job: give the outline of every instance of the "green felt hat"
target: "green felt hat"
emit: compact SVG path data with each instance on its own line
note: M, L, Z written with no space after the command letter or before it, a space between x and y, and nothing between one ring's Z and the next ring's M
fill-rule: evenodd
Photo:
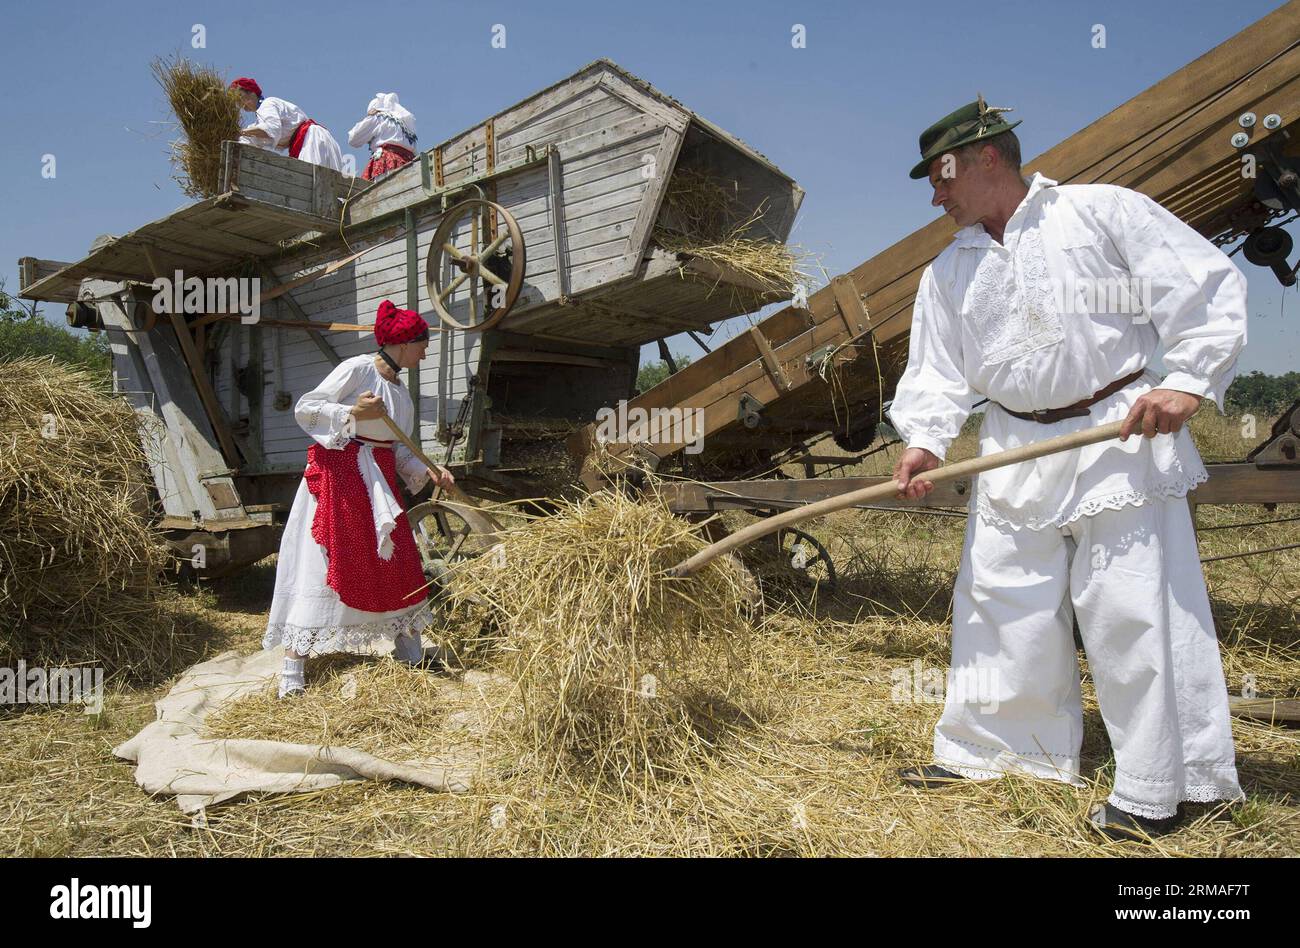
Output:
M967 144L984 141L1018 126L1021 121L1007 122L1001 115L1013 109L988 107L981 94L977 100L956 110L929 127L921 134L919 142L922 158L909 174L912 179L927 177L930 164L936 157Z

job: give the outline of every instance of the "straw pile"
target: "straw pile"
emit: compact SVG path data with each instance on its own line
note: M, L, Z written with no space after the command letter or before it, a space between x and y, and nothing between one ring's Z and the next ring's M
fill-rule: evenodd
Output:
M587 776L620 779L630 773L670 770L699 755L729 724L757 713L746 658L751 640L746 611L748 591L742 574L731 561L719 560L690 580L668 580L666 570L707 544L689 523L675 517L659 501L634 501L614 492L605 492L576 503L563 502L560 512L504 534L502 543L486 555L458 565L452 600L486 604L499 631L494 663L516 681L522 712L511 726L523 752L547 770L557 768Z
M12 665L19 659L46 667L81 662L104 665L107 677L122 671L137 679L173 667L182 643L171 598L165 595L160 577L169 556L162 539L148 526L149 480L136 413L124 400L110 396L90 372L37 358L0 364L0 665Z
M799 253L783 243L746 236L764 215L762 205L746 219L734 190L707 173L689 168L678 168L672 176L653 238L663 249L684 257L698 259L726 266L750 278L763 288L763 292L789 297L797 284L811 285L811 277L801 269L807 255Z
M1019 778L964 783L934 794L908 788L897 779L896 768L931 760L934 726L944 706L938 695L916 692L914 673L947 669L951 640L949 605L964 535L963 519L849 509L807 527L835 556L843 592L799 616L767 610L752 635L751 667L766 669L762 685L782 703L756 727L731 735L672 779L624 781L616 793L606 782L544 779L503 727L484 734L485 768L469 794L445 794L403 784L356 783L313 793L255 798L211 810L199 826L177 818L174 805L142 794L129 768L108 759L108 750L154 718L155 689L125 691L100 721L71 708L5 721L0 784L8 788L0 814L0 856L529 856L733 856L738 855L1192 857L1289 856L1300 850L1300 784L1295 730L1234 717L1237 767L1249 801L1239 806L1190 805L1188 825L1152 846L1101 844L1086 826L1088 808L1107 798L1115 766L1089 674L1082 674L1085 732L1080 765L1087 787ZM1247 673L1262 696L1300 697L1300 614L1294 577L1300 572L1300 549L1205 564L1229 686L1238 692ZM1200 508L1201 548L1206 556L1300 541L1300 521L1229 529L1230 523L1300 515L1300 505L1282 505L1273 516L1244 505ZM242 623L245 649L261 643L274 568L263 564L209 586L221 615ZM315 690L323 707L334 701L350 673L358 679L357 701L368 702L366 675L393 676L390 690L421 687L409 671L384 662L335 670L323 663L304 700L291 709L266 702L265 733L287 736L272 717L305 710ZM445 695L420 726L439 727L445 746L461 738L454 695ZM302 741L316 744L326 729L368 749L341 708L331 721L303 722ZM1229 419L1203 412L1191 420L1193 435L1208 455L1206 433L1228 440ZM898 446L865 459L850 475L888 474L902 448ZM949 450L954 462L978 453L973 426ZM517 703L508 682L482 703L512 711ZM387 700L404 723L408 701L396 692ZM744 514L727 513L728 525L739 526Z
M166 95L184 138L171 143L174 178L189 197L203 198L215 196L221 191L221 142L239 139L239 99L215 69L199 65L179 56L173 59L158 58L152 64L153 74Z

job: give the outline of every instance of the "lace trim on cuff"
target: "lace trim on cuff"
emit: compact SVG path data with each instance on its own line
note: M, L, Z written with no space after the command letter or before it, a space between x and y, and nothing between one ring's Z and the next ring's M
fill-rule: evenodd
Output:
M328 447L335 449L341 449L346 447L351 439L346 428L347 415L351 413L347 406L338 406L342 409L343 419L336 416L340 413L335 413L336 417L332 419L332 426L335 430L328 437Z
M1186 785L1178 802L1165 804L1145 803L1131 800L1116 792L1110 793L1109 802L1115 807L1131 814L1149 819L1166 819L1176 816L1179 802L1206 803L1222 800L1237 801L1246 799L1244 792L1237 786L1223 786L1211 784Z
M344 426L346 421L346 413L350 413L350 409L346 406L335 406L335 409L342 408L345 414L342 419L338 418L339 413L336 409L331 411L331 431L323 436L326 440L326 447L334 449L345 448L351 439L347 434ZM320 401L311 411L302 426L307 433L312 433L319 427L320 417L330 403Z

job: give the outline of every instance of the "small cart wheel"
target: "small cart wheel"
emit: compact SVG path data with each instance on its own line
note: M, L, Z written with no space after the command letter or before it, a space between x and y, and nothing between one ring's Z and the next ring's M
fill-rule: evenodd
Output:
M435 592L445 592L450 578L450 563L455 560L477 556L487 551L496 541L496 533L501 527L492 517L470 506L450 501L443 500L420 503L410 509L407 514L426 577L432 581Z
M457 204L444 213L430 245L426 265L426 282L429 298L441 321L450 328L470 332L480 332L491 328L512 309L521 291L526 263L524 241L517 220L499 204L482 199L470 199ZM453 297L465 286L464 292L453 301Z
M819 589L832 594L838 589L838 578L831 556L823 544L814 537L798 529L784 527L768 540L781 562L815 590Z

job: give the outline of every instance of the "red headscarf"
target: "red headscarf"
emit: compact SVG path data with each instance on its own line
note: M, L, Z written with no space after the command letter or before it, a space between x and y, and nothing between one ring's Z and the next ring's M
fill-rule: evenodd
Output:
M374 331L376 341L380 346L405 343L428 337L429 324L415 311L397 308L390 300L385 300L379 305Z
M236 88L251 92L261 98L263 94L261 88L253 78L241 77L232 81L229 86L233 89Z

